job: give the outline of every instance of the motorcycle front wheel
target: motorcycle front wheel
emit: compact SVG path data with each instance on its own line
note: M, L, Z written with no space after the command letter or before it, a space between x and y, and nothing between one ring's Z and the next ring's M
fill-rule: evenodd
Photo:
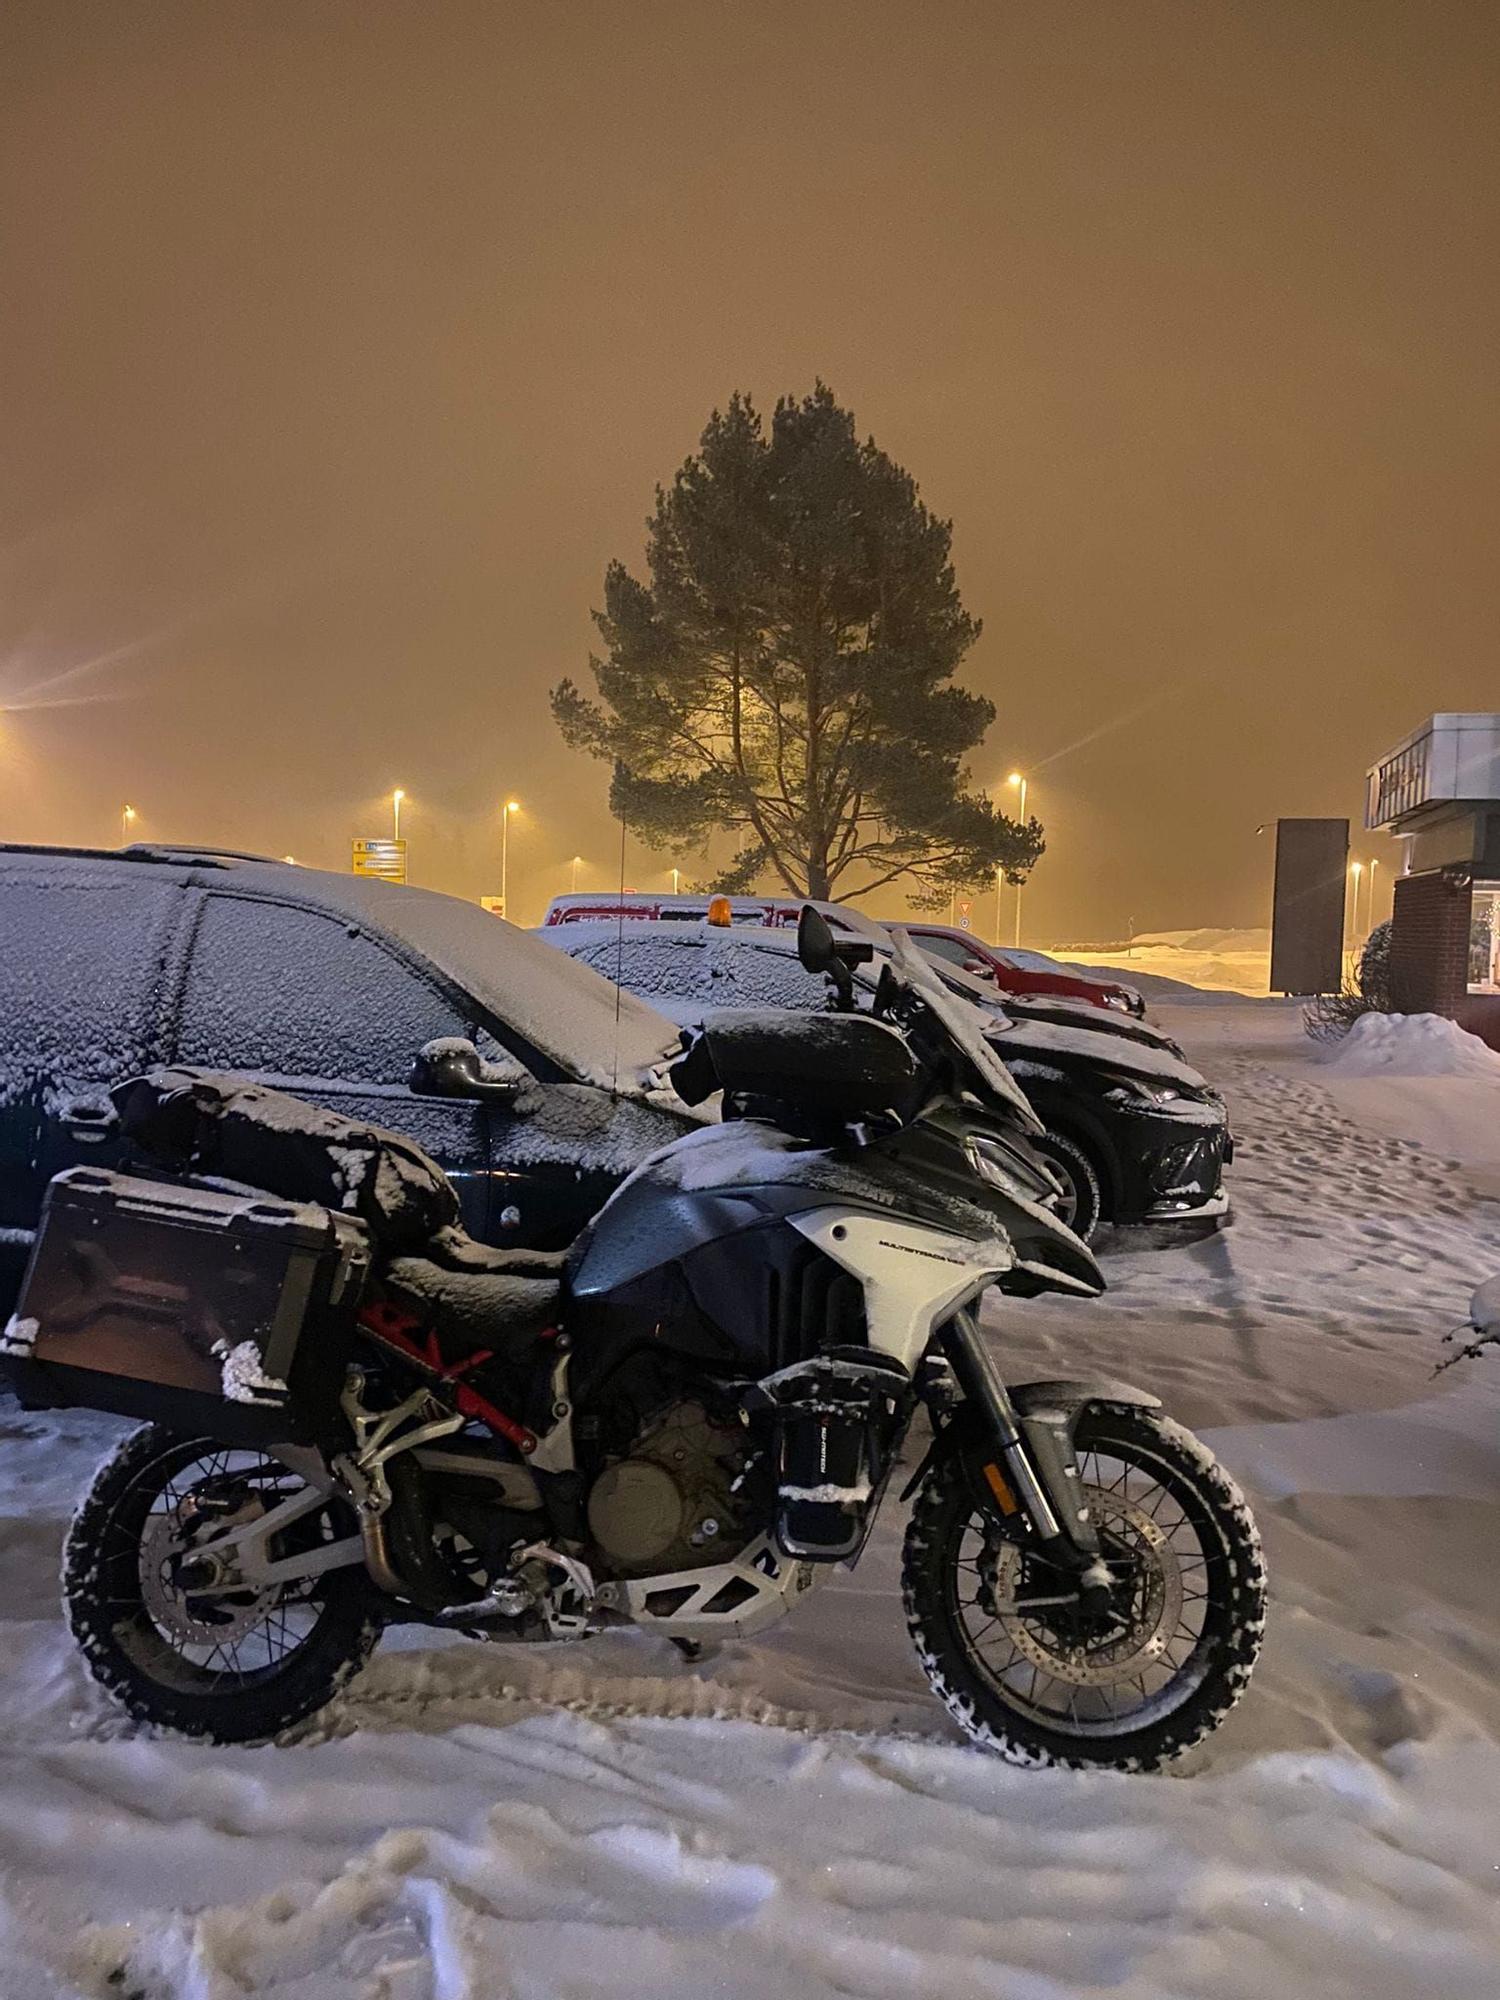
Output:
M219 1744L266 1741L324 1706L365 1662L380 1636L384 1619L362 1568L338 1568L316 1577L261 1588L214 1586L210 1552L216 1532L267 1511L301 1485L296 1473L270 1455L147 1426L128 1435L100 1468L72 1523L64 1550L63 1585L68 1621L92 1676L136 1719ZM334 1501L303 1517L276 1540L307 1549L353 1533L353 1515Z
M1086 1615L1074 1601L1069 1578L1008 1532L1004 1520L977 1497L984 1485L956 1454L937 1462L918 1493L904 1544L903 1595L909 1628L932 1689L971 1738L1015 1762L1147 1772L1171 1764L1216 1729L1244 1691L1260 1649L1265 1624L1266 1574L1256 1527L1240 1490L1197 1439L1158 1413L1132 1406L1094 1403L1079 1416L1075 1435L1076 1461L1114 1582L1108 1610Z

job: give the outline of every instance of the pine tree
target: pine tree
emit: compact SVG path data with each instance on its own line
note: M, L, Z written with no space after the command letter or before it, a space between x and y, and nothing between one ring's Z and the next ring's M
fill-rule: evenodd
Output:
M1023 879L1044 848L1038 821L1014 822L969 783L964 761L995 718L991 702L955 684L954 674L981 629L963 608L950 559L951 525L929 514L911 477L869 441L858 442L852 417L821 382L809 397L779 401L768 433L749 396L738 394L713 417L669 489L658 488L647 544L648 584L612 562L597 623L606 651L590 660L597 700L567 679L552 692L552 709L568 743L612 762L611 806L652 847L682 851L724 828L737 834L737 855L711 886L739 891L769 872L793 895L849 898L904 878L914 901L932 908L961 884Z

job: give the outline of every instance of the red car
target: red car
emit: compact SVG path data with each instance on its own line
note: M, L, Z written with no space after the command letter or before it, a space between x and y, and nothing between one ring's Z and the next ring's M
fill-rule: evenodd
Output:
M1040 953L1002 951L960 928L916 922L905 925L911 936L928 955L958 965L973 976L993 982L999 990L1021 996L1042 995L1074 999L1102 1008L1126 1012L1138 1017L1144 1013L1144 999L1137 989L1109 981L1097 980L1066 972Z

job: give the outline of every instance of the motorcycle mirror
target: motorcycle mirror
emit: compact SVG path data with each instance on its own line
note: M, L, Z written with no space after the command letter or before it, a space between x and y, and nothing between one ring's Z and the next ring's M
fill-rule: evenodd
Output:
M798 957L804 969L813 975L825 975L832 972L838 961L834 938L831 928L822 914L810 905L804 905L799 918L797 935Z
M413 1094L436 1098L482 1101L512 1101L518 1088L512 1080L491 1072L472 1042L458 1037L446 1037L427 1043L416 1056L407 1084Z

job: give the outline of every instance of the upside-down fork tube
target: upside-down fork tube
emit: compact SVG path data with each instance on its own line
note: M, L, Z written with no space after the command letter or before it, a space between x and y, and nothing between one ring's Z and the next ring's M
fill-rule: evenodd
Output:
M943 1332L943 1346L964 1397L974 1406L994 1444L1005 1478L1033 1530L1037 1552L1050 1562L1079 1577L1084 1599L1108 1596L1111 1578L1103 1559L1097 1529L1089 1515L1071 1453L1048 1426L1022 1424L972 1313L961 1309ZM987 1483L1000 1500L1000 1488L986 1466Z

